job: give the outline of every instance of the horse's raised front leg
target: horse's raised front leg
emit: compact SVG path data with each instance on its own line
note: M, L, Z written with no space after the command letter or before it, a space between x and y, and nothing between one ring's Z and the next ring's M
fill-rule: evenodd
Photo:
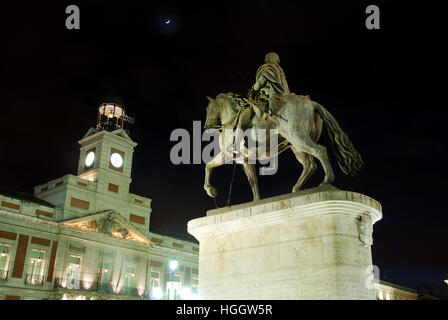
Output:
M302 189L303 186L316 170L317 166L312 155L302 152L298 150L293 146L292 149L298 161L302 164L303 168L301 175L292 190L292 192L296 192Z
M220 166L225 163L225 153L221 152L215 156L210 162L206 164L205 169L205 175L204 188L208 195L213 198L217 196L217 192L216 188L212 187L211 184L211 174L214 168Z
M258 200L260 199L258 185L256 173L255 164L244 163L243 166L244 171L247 177L251 187L253 194L253 201Z

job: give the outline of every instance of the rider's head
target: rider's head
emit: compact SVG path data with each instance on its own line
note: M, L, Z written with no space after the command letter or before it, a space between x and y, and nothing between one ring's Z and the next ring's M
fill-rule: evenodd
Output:
M277 66L280 62L280 59L278 54L274 52L270 52L266 54L265 59L265 63L270 63L277 64Z

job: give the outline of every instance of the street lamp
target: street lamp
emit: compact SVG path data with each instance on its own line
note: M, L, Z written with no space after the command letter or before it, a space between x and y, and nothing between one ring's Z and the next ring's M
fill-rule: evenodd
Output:
M172 260L171 262L170 260L169 267L170 268L172 275L177 268L178 266L178 264L177 260Z
M175 258L174 260L170 261L169 266L170 274L170 284L169 286L171 290L169 292L170 292L168 298L170 300L174 300L176 299L176 295L174 279L174 273L178 266L178 262ZM167 289L167 293L168 295L168 290Z

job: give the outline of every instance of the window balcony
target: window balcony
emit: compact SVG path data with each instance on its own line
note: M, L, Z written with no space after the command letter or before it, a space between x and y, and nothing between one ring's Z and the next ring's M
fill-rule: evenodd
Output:
M137 298L142 297L147 293L144 289L140 288L126 287L118 287L118 292L116 292L116 286L109 283L104 283L93 281L88 281L78 280L63 278L56 278L55 280L53 289L56 290L60 288L68 290L83 290L92 292L96 292L100 294L118 295L123 296L128 296Z
M80 279L66 278L55 278L54 287L54 289L60 288L72 290L77 290L96 291L100 289L107 291L108 289L106 288L107 284L104 284L104 285L100 283L101 288L98 287L98 282L79 280Z
M26 277L25 282L26 284L39 286L43 284L44 277L43 275L33 274L27 274Z
M8 271L6 270L0 270L0 281L6 281L8 277Z
M139 290L138 288L130 287L121 287L120 291L118 293L119 295L135 297L141 297L139 294ZM140 291L144 292L144 289ZM143 292L142 296L144 294Z

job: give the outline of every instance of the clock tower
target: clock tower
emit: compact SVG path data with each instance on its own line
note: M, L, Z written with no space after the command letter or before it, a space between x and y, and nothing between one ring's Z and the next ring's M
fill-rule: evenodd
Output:
M132 162L134 149L137 145L130 137L128 132L124 127L125 123L132 124L134 120L126 115L124 109L121 104L105 102L99 106L97 124L95 128L90 128L80 141L80 153L77 172L76 176L70 174L39 186L35 187L35 195L40 198L49 202L62 209L55 220L64 221L109 210L113 210L131 223L138 229L146 235L149 231L149 225L151 209L151 199L130 193L129 189L131 181Z
M131 140L127 132L123 127L125 122L133 122L132 118L126 116L124 110L120 105L113 103L104 103L99 106L97 128L91 128L79 142L80 146L80 156L78 166L78 177L90 181L97 182L97 192L105 194L114 193L119 197L125 196L129 191L129 186L131 182L131 175L133 151L137 144Z

